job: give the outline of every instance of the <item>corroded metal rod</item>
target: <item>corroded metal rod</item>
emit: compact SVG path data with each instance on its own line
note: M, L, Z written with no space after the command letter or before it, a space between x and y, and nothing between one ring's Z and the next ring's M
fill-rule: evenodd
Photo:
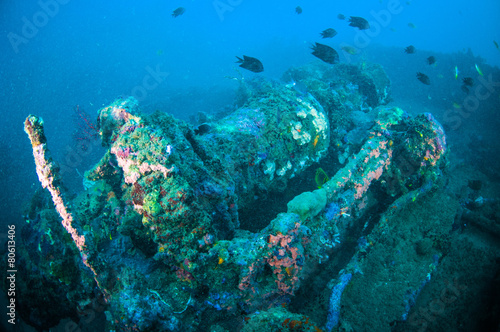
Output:
M59 173L59 169L50 156L50 152L47 147L43 120L37 116L29 115L26 119L24 125L24 130L28 135L32 144L33 154L35 161L37 174L42 187L48 189L52 197L56 209L62 219L62 224L66 230L71 236L74 242L81 254L84 264L90 268L96 274L94 270L90 265L88 261L88 250L85 244L85 239L84 235L80 234L74 226L74 218L70 210L69 205L65 203L61 177Z

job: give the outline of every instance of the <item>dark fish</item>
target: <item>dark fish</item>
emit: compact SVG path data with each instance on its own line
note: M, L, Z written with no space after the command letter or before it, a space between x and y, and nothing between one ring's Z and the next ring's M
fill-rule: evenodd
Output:
M436 58L433 56L431 56L427 58L427 63L430 65L434 64L436 62Z
M263 65L260 60L259 60L255 58L243 55L243 59L237 57L238 61L235 63L240 63L240 65L239 66L243 68L251 71L257 73L261 72L264 70Z
M316 42L315 45L313 45L311 49L313 50L312 54L327 63L332 64L339 62L339 54L332 48L326 45L322 44Z
M472 189L472 190L479 191L481 189L482 185L482 181L478 180L468 180L468 187Z
M416 50L416 48L412 45L409 46L404 49L404 51L405 53L410 54L414 54Z
M428 76L420 72L417 72L416 76L418 80L422 82L422 83L426 85L430 85L430 80Z
M323 39L324 38L331 38L337 35L337 31L336 30L332 28L327 28L329 29L326 29L320 33Z
M499 45L494 39L493 42L496 48L500 50Z
M180 7L176 9L175 9L172 14L172 17L177 17L181 15L185 12L185 8L181 7Z
M461 89L464 93L469 94L470 91L468 87L464 84L464 85L461 86Z
M302 9L300 6L298 6L295 8L295 12L298 14L301 14L303 10Z
M205 123L204 123L202 124L201 124L194 129L195 134L198 135L202 135L210 132L212 128L211 127L209 124Z
M465 86L467 86L472 87L474 84L474 80L470 77L464 77L462 81Z
M345 15L341 14L339 14L338 13L337 18L341 20L345 20L346 16L345 18Z
M370 29L370 26L367 20L361 17L359 17L351 16L349 19L349 26L356 27L361 30Z

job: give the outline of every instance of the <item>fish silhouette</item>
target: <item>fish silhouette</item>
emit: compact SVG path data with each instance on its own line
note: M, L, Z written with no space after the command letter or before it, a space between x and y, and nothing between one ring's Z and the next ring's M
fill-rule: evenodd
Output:
M256 58L243 55L243 59L237 57L238 61L235 63L240 63L240 65L239 66L243 68L251 71L257 73L262 72L264 69L263 65L260 60L256 59Z
M179 7L173 11L172 16L173 18L177 17L181 15L185 12L185 8L181 7Z
M370 29L370 26L367 20L361 17L351 16L349 19L349 26L356 27L361 30Z
M313 44L312 50L313 50L312 54L320 59L325 62L330 64L334 64L339 62L339 55L334 49L329 46L322 44L316 42L314 46Z
M416 75L418 80L422 82L422 83L426 85L431 85L430 80L428 76L420 72L416 72L418 73Z

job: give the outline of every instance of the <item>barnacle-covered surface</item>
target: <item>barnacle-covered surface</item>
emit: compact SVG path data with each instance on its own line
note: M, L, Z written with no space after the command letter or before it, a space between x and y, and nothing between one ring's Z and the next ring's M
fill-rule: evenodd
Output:
M72 286L81 275L93 276L95 284L71 290L90 303L96 292L104 297L106 323L109 328L126 331L165 330L203 331L208 329L257 331L259 327L268 326L274 330L312 330L336 327L340 316L350 317L340 310L341 292L354 290L367 267L365 259L386 239L388 228L394 227L394 209L408 208L439 187L439 179L446 157L445 135L439 123L429 113L413 117L396 107L383 106L388 100L389 82L380 67L375 65L352 66L340 64L327 69L316 66L290 69L290 77L308 88L305 92L293 84L263 81L243 83L247 92L242 106L218 120L208 121L200 131L164 113L142 115L134 98L120 99L100 111L101 139L108 150L99 163L85 173L85 190L71 201L75 227L84 237L86 245L80 252L92 272L81 264L71 267L58 256L52 265L52 270L67 288ZM264 221L264 227L251 231L240 229L240 214L248 213L260 195L276 195L285 191L293 192L295 196L280 213ZM300 301L302 292L323 271L330 271L331 287L340 293L312 315L307 304L299 311L294 301ZM300 181L311 174L311 165L327 160L337 170L315 191L305 190ZM418 293L424 280L420 276L437 268L433 263L418 259L405 268L422 271L400 292ZM400 294L393 302L400 304L399 315L407 314L409 299ZM62 241L58 248L74 255L78 250L71 241ZM424 257L431 254L427 243L420 243ZM40 263L39 268L49 277L49 268ZM335 287L337 277L344 282L343 287ZM67 273L69 268L80 271L78 275ZM359 245L353 247L351 239L358 239ZM32 231L41 231L30 224Z

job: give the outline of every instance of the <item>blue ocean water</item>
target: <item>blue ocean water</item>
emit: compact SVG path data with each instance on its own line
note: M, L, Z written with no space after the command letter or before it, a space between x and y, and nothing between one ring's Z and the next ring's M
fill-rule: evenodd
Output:
M432 111L441 122L464 125L471 123L478 127L467 127L470 141L459 140L460 132L451 133L452 143L460 149L461 144L491 140L493 129L488 126L498 123L498 114L467 117L459 115L452 118L445 111L465 100L453 75L456 67L461 78L471 76L478 81L482 76L476 69L476 63L486 76L500 63L500 2L495 0L475 1L417 1L371 0L353 2L329 1L271 1L225 0L203 1L148 1L144 3L129 0L105 2L99 1L52 0L26 1L5 0L0 2L0 143L0 210L0 227L24 222L23 209L36 189L40 188L28 139L23 130L23 121L29 113L43 117L53 157L63 165L68 188L73 191L82 190L82 173L98 161L103 151L96 143L83 155L74 155L75 108L76 104L93 118L98 110L120 96L136 96L145 114L160 109L186 121L199 111L214 113L232 105L237 85L232 78L262 76L279 81L286 69L319 60L312 56L310 46L317 41L338 49L342 63L378 62L382 64L392 82L394 103L411 112ZM236 56L254 56L263 62L265 72L256 74L237 67ZM338 14L365 17L371 24L371 29L363 31L348 26L348 21L337 18ZM433 84L428 87L415 80L415 72L423 72L429 75ZM339 33L331 39L321 39L320 32L332 27ZM339 50L343 45L357 48L357 56ZM429 67L425 61L431 54L437 58L436 67ZM414 55L406 55L402 49L413 44L417 50ZM490 92L498 105L500 89L495 85ZM185 12L176 18L171 15L177 7L185 7ZM298 5L303 11L299 14L295 11Z
M235 56L249 55L259 58L264 64L264 76L278 79L289 66L298 66L316 60L310 53L310 45L321 40L319 32L331 27L339 33L334 38L323 41L332 46L350 45L360 49L363 57L370 58L370 51L378 46L395 47L388 56L396 57L388 70L390 76L398 76L408 64L398 51L412 43L418 50L453 53L470 49L492 66L500 64L500 53L492 41L500 41L498 13L500 8L498 1L448 1L439 3L440 11L432 1L358 1L354 3L321 1L303 3L252 1L198 1L186 2L149 1L141 5L133 1L105 2L48 1L1 1L0 6L0 29L3 36L0 41L1 106L0 141L3 158L2 180L9 193L3 210L12 211L15 204L9 200L23 197L25 191L37 185L21 123L27 114L35 113L46 119L48 135L54 138L54 151L62 151L68 144L73 128L73 106L79 105L92 114L100 107L120 95L137 95L143 107L151 111L158 107L184 120L201 109L211 112L231 103L233 97L226 89L235 89L235 83L224 77L244 75L250 78L254 73L238 69ZM338 14L367 17L373 28L363 33L337 18ZM184 15L174 18L170 14L180 5L186 8ZM341 62L359 61L360 57L354 57L343 51ZM299 15L295 11L297 5L304 11ZM19 215L17 210L4 221ZM452 65L444 74L452 75Z

